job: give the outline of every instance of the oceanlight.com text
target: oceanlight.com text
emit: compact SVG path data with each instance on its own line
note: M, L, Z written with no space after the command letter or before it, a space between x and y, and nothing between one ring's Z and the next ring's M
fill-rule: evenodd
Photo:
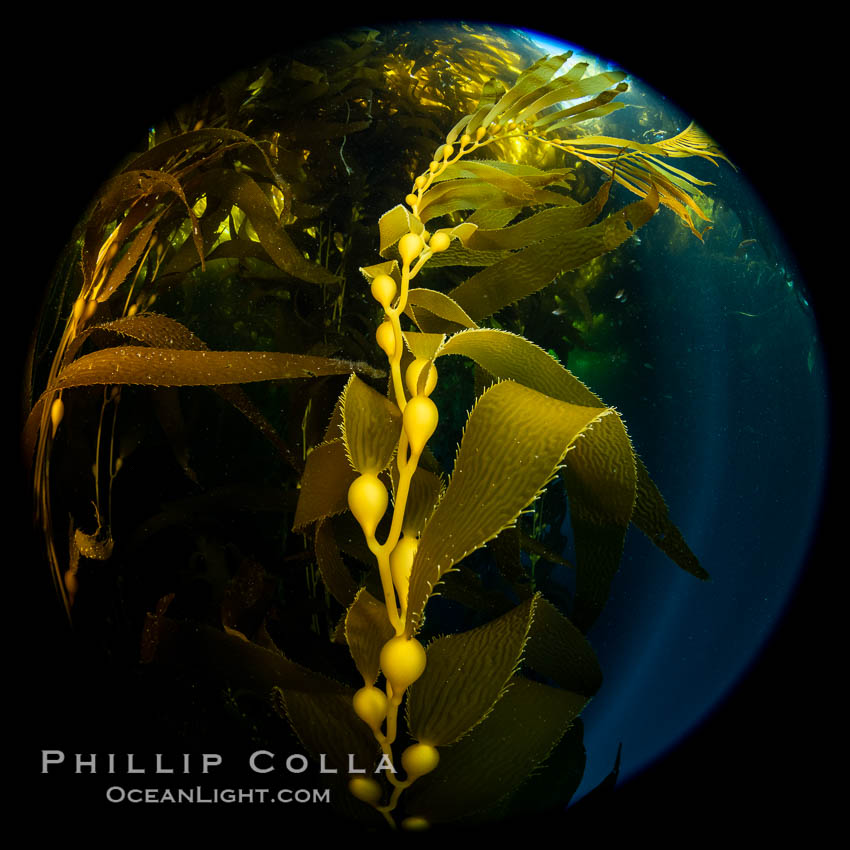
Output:
M106 800L111 803L150 804L164 803L191 804L252 804L273 802L303 804L330 804L330 790L317 788L279 789L260 788L240 789L229 788L215 789L197 787L173 789L167 788L148 788L112 786L106 790Z

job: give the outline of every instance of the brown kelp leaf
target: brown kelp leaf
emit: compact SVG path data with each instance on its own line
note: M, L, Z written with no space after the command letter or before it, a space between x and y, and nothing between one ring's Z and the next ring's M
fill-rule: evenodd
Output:
M650 476L640 457L636 456L637 476L637 499L632 519L635 525L662 551L679 566L699 579L707 580L709 576L685 541L680 531L670 520L666 503Z
M314 552L322 579L329 592L340 604L347 608L353 602L357 592L358 586L342 559L333 534L333 528L331 524L323 519L316 523L314 542Z
M205 148L217 158L227 151L246 145L257 149L266 161L269 177L273 173L262 149L255 140L241 131L224 127L205 127L174 135L157 142L151 149L139 155L126 166L125 170L161 169L172 166L182 157L195 156ZM197 165L208 165L213 158L209 154L205 157L197 157Z
M523 656L523 662L536 673L563 689L590 698L598 691L602 681L602 671L596 655L591 646L580 630L552 604L538 593L534 614Z
M73 361L60 372L50 390L101 384L129 384L159 386L209 386L314 377L322 375L351 373L354 363L311 356L275 352L184 350L149 348L137 346L122 346L93 352Z
M193 243L203 265L203 247L197 217L188 202L182 185L174 175L163 171L147 170L133 170L120 173L105 184L86 226L82 256L84 280L94 283L96 269L103 256L102 250L106 244L103 237L103 229L110 221L124 213L127 207L132 207L117 229L108 238L108 244L119 244L143 218L153 210L155 203L162 203L159 198L173 193L182 204L190 221Z
M577 567L575 601L571 618L578 628L587 633L608 599L611 583L619 568L628 526L633 517L636 498L636 477L635 456L622 419L617 414L601 421L589 440L580 442L565 463L562 474L570 501L570 519L574 534Z
M421 627L426 603L442 575L456 563L497 535L502 529L514 523L517 517L539 494L577 437L597 419L606 416L609 410L564 403L511 381L506 381L492 387L483 394L470 414L458 452L452 477L442 499L423 529L411 574L407 634L412 635Z
M269 585L264 569L260 564L247 557L240 564L237 572L228 585L220 606L222 627L227 631L240 629L240 619L268 597Z
M420 779L406 791L408 814L425 817L430 823L444 823L457 820L493 806L519 787L550 754L587 702L586 697L516 676L505 693L484 721L455 744L440 751L440 764L434 772Z
M161 617L160 632L167 623L167 640L161 640L156 648L156 661L188 671L193 675L228 684L235 689L246 689L265 696L276 686L311 693L347 694L349 689L337 682L291 661L278 651L271 651L251 642L204 625L180 622L166 617Z
M295 508L295 498L293 492L279 488L254 484L236 483L214 488L185 498L163 503L160 511L150 516L135 529L129 541L129 546L134 549L152 536L170 528L204 522L223 514L231 516L236 511L289 513Z
M336 814L346 819L353 825L359 823L372 829L386 829L386 823L380 814L351 795L347 787L353 771L372 777L380 756L380 748L371 730L355 713L352 706L353 691L345 694L319 694L281 688L274 690L271 696L272 707L289 725L301 743L303 749L323 773L319 787L327 790ZM278 766L283 768L283 755Z
M81 344L93 333L127 336L154 348L171 348L193 350L207 350L207 345L183 324L166 315L143 311L132 316L127 316L97 325L89 326L77 335L69 347L68 351L75 355Z
M348 510L347 492L351 484L357 476L348 460L341 437L315 447L308 455L301 481L298 502L293 523L293 531L299 531L314 522Z
M574 268L617 247L629 238L652 217L658 207L658 194L653 189L645 200L634 203L617 212L613 213L597 224L553 236L532 244L474 275L449 293L450 297L460 305L473 320L478 321L548 285L561 272Z
M194 350L208 350L206 344L179 322L165 315L153 313L140 313L132 316L127 316L98 325L86 327L69 345L63 362L70 362L91 334L108 334L112 336L125 336L155 348L168 348ZM303 465L244 391L238 385L219 385L215 387L219 395L243 414L275 447L296 471L300 472Z
M288 722L310 756L328 770L338 772L347 782L352 761L355 769L371 771L377 760L380 748L370 729L355 713L352 704L353 691L341 693L325 693L305 692L284 687L274 688L273 705Z
M180 404L179 389L172 387L156 387L151 390L151 398L153 410L170 446L175 460L190 480L197 483L196 475L190 464L189 442L187 438L185 422Z
M384 396L353 375L342 393L343 439L347 456L353 468L361 473L378 473L388 466L397 447L402 425L401 413L397 406Z
M208 191L226 199L239 207L249 219L259 239L260 243L277 266L300 280L318 284L339 283L339 278L323 267L305 258L282 227L268 198L257 183L246 173L222 169L214 175L205 175L205 185Z
M347 613L345 623L345 636L354 662L366 685L373 685L380 671L380 651L389 639L393 637L395 632L389 621L385 604L379 601L364 588L360 588Z
M167 639L163 633L168 631L169 625L175 622L165 617L168 608L175 597L175 593L170 593L159 599L154 613L146 612L140 644L140 663L145 664L153 662L156 656L157 649L163 639Z
M102 302L107 300L126 278L129 273L146 251L150 249L152 236L161 216L155 216L136 234L127 249L113 266L105 282L99 289L97 293L97 301Z
M427 664L424 673L411 688L407 704L408 723L411 734L415 740L439 747L455 743L483 720L503 694L508 682L518 666L531 625L538 596L525 601L499 618L473 630L436 639L427 645Z

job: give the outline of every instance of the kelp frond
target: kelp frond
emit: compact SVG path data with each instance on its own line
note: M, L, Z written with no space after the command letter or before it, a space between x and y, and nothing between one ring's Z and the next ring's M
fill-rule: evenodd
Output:
M701 239L693 219L709 220L702 206L700 187L712 184L666 162L670 158L702 157L716 165L718 159L728 160L713 140L693 123L676 136L653 143L642 143L610 136L589 135L566 138L562 132L626 106L614 99L628 88L623 71L608 71L584 78L588 63L578 62L561 74L572 53L545 57L521 74L511 89L490 86L477 109L463 118L447 133L445 145L437 151L428 173L418 178L408 202L422 221L463 206L459 195L466 194L467 209L492 209L511 204L509 198L534 203L559 203L557 198L532 197L531 188L495 175L492 170L496 163L465 162L462 169L456 160L494 142L521 139L550 145L598 168L642 199L654 188L661 204L669 208ZM466 178L464 186L454 187L443 182ZM446 206L446 196L454 196L453 206ZM469 178L479 181L477 193Z
M688 211L705 221L709 219L699 204L700 187L712 184L666 162L666 158L700 157L716 165L718 158L730 162L709 136L692 122L685 130L671 138L648 144L604 136L588 136L569 140L545 139L551 144L593 165L640 197L645 197L653 186L658 191L661 203L674 211L689 227L695 235L701 238Z

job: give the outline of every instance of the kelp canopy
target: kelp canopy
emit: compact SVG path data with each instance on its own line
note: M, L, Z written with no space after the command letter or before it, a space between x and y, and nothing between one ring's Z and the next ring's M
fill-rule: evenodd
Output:
M617 414L569 372L569 341L556 353L535 345L532 316L561 308L550 286L566 272L606 258L665 206L698 239L707 219L699 180L669 160L697 156L714 162L722 155L696 126L651 145L605 134L605 119L621 108L626 75L615 70L594 74L567 54L547 58L524 36L447 24L436 39L413 30L359 30L259 63L150 130L147 149L133 154L97 195L67 250L34 343L24 453L32 467L35 510L58 589L77 628L92 633L117 665L165 665L204 683L183 699L225 704L239 688L265 700L261 721L236 700L239 717L272 748L299 746L311 753L357 754L359 763L393 762L396 735L417 740L402 758L408 777L385 801L378 783L339 789L339 810L366 823L401 812L409 828L499 811L511 794L520 811L540 788L564 804L578 784L583 758L579 712L602 682L586 633L604 606L631 522L690 574L707 575L680 535ZM409 683L384 652L393 641L427 647L427 663ZM575 780L555 792L535 770L547 759ZM444 433L409 423L413 408L439 419ZM535 736L509 735L531 711L538 719ZM381 509L351 493L365 478ZM561 530L569 498L573 556ZM579 311L588 309L586 286L569 293ZM633 196L625 206L611 204L617 183ZM441 767L421 767L439 747ZM396 714L410 686L405 715Z

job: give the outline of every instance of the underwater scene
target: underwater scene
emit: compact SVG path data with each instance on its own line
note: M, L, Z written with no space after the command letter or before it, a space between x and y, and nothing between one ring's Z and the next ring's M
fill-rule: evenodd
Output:
M613 61L531 29L446 21L353 26L261 56L166 114L140 117L135 146L115 152L61 249L34 328L27 328L21 445L40 605L48 622L39 639L65 698L38 710L56 724L39 741L37 794L65 797L76 811L249 810L326 835L488 834L605 810L623 787L681 746L747 677L793 599L819 522L828 469L829 409L825 355L807 282L779 227L727 148L683 108Z

